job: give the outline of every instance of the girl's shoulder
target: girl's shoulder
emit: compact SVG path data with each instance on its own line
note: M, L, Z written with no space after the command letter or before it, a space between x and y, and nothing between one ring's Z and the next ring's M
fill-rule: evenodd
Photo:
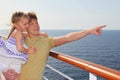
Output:
M15 33L17 32L13 32L10 36L14 38L15 38L17 34Z
M16 38L19 37L17 38L22 37L23 37L23 33L20 31L16 31L18 30L14 31L11 35L12 37Z

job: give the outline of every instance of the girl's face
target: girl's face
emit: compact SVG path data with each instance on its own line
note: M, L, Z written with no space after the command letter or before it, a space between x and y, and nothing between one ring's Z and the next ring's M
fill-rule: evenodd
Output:
M29 22L29 19L25 17L21 17L20 19L15 25L16 28L21 31L26 31L29 25L28 26Z

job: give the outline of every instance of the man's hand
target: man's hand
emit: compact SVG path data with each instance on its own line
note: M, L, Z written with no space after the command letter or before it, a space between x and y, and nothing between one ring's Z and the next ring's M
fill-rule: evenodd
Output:
M3 72L4 76L5 76L6 80L18 80L19 75L20 74L16 73L14 69L10 69L5 72Z
M98 26L94 28L90 29L89 28L90 34L98 35L101 35L102 31L103 28L107 26L105 25L101 25L103 26Z

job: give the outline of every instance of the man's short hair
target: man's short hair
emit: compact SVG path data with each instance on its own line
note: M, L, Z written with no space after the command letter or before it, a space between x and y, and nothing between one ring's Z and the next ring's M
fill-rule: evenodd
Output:
M33 12L28 12L27 14L29 17L31 22L32 18L33 19L37 20L37 17L35 13Z

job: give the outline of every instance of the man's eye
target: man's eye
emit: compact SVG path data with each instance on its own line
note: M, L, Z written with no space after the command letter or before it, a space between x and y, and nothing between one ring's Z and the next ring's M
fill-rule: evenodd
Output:
M30 25L33 25L33 23L30 23Z
M26 25L28 24L23 24Z

